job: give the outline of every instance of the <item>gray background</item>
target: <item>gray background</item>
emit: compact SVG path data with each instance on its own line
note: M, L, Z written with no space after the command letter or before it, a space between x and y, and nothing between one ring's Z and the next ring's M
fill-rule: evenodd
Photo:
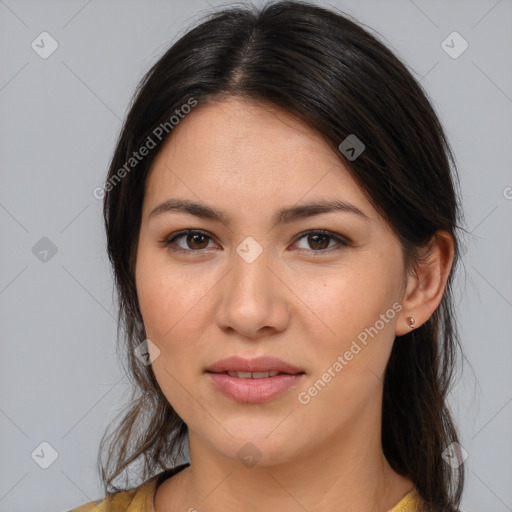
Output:
M0 206L1 244L0 297L2 336L0 367L0 425L1 433L0 512L64 511L101 496L99 479L95 472L98 444L104 429L128 397L127 380L115 355L115 312L101 216L101 202L93 197L93 189L102 184L127 105L142 74L210 4L202 0L172 1L44 1L0 0L0 165L1 171ZM403 59L425 87L445 127L457 157L468 230L464 263L458 274L458 307L464 349L475 373L467 364L450 398L467 453L467 483L462 508L463 512L499 512L512 510L512 347L510 329L512 301L512 172L511 168L512 116L512 1L372 1L340 0L332 3L379 32L384 40ZM469 48L455 60L446 53L440 43L455 30L469 43ZM45 30L59 43L56 52L44 60L30 45ZM30 456L44 441L50 444L59 456L48 469L42 469ZM32 249L45 236L58 250L41 262Z

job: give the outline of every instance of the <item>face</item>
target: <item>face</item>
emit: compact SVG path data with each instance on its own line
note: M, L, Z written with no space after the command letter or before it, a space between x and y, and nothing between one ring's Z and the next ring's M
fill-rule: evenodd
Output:
M136 264L137 292L147 336L151 342L154 373L166 398L189 427L189 435L223 456L236 460L240 449L249 441L255 446L263 464L275 464L304 456L345 433L371 435L380 425L382 378L392 346L404 287L404 262L399 241L385 222L373 208L338 157L322 138L307 126L274 107L230 99L196 107L176 126L155 160L147 178ZM240 377L209 373L212 365L233 355L251 361L261 356L275 357L302 373L242 382ZM338 204L339 209L305 207L314 203ZM184 208L180 201L200 204L202 208Z

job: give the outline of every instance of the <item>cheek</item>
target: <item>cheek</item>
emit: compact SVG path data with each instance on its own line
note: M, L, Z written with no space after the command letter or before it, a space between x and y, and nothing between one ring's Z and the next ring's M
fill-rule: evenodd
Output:
M312 286L310 280L303 278L300 282L302 296L307 297L304 301L315 315L308 315L312 319L309 328L315 343L310 348L315 351L318 363L317 370L320 376L332 366L342 356L343 371L335 372L337 376L343 374L344 378L332 379L348 389L353 386L357 387L365 384L369 379L374 381L383 374L394 341L396 316L401 307L398 301L400 294L401 276L400 259L393 265L381 258L375 258L360 265L353 265L323 278L320 285Z
M316 429L319 417L325 424L329 423L333 426L325 429L324 435L334 432L337 427L360 415L368 403L380 400L379 395L383 382L383 376L394 340L394 325L397 313L398 286L394 280L395 274L383 274L375 273L376 268L366 267L357 272L352 266L349 273L328 279L309 296L310 302L314 304L323 323L329 327L314 335L314 346L309 343L309 349L314 350L315 370L302 390L301 398L309 403L302 406L306 414L303 419L305 428Z
M378 261L371 264L354 265L322 276L320 280L313 280L308 277L303 277L295 280L294 292L313 313L326 336L325 340L344 339L355 336L365 328L372 325L396 303L400 295L401 276L399 268L382 265Z
M188 390L193 391L195 375L192 370L197 369L190 363L196 359L201 349L194 340L199 340L204 328L203 324L205 313L205 304L204 297L208 290L208 283L192 281L188 272L178 272L171 268L168 261L164 261L159 255L142 249L138 253L136 279L138 297L147 337L155 344L159 351L158 357L152 362L153 373L164 395L180 417L187 421L191 402L194 398L195 391L191 394Z
M137 260L136 283L140 307L148 337L155 340L156 344L165 344L168 339L176 338L176 332L197 325L198 314L201 309L201 303L211 286L209 281L190 273L188 269L173 268L165 256L165 251L151 251L141 247L139 251Z
M208 349L209 338L205 336L211 322L211 292L219 278L210 270L200 272L192 266L171 266L168 258L159 252L141 249L138 256L137 269L137 293L147 338L155 344L159 351L158 357L153 361L152 366L155 377L167 399L183 419L188 419L190 403L197 394L197 379L202 375L202 367L197 362Z

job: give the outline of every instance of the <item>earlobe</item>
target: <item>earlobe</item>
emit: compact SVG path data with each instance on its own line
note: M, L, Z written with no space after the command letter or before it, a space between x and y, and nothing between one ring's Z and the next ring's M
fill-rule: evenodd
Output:
M397 320L395 334L399 336L406 334L426 322L438 307L443 297L449 275L452 267L454 255L454 245L452 236L447 232L439 231L434 236L414 270L408 277L405 293L402 302L402 310Z

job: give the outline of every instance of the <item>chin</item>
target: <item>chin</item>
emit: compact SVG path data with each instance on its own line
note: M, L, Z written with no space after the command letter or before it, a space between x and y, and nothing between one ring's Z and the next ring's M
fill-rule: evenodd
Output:
M260 423L258 428L242 425L237 428L232 424L225 430L236 432L236 435L231 436L221 428L222 434L219 439L219 432L211 436L203 433L202 437L208 439L208 443L221 455L248 468L267 466L275 466L289 462L296 450L304 445L304 441L286 430L277 430L276 426L282 421L274 418L272 422L268 422L268 426Z

